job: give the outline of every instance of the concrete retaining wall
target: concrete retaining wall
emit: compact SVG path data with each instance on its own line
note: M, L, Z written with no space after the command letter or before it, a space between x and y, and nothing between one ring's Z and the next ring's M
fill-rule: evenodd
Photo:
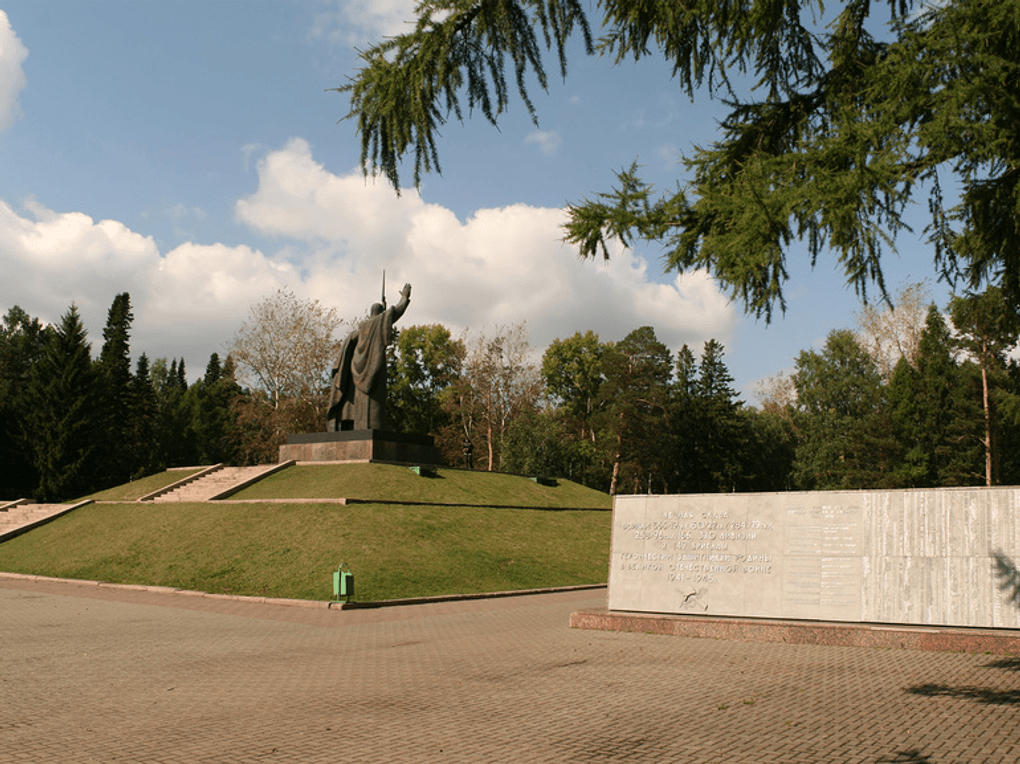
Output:
M889 623L1020 628L1020 608L1013 600L1017 592L1009 582L1014 563L1020 564L1020 488L918 490L657 496L620 496L615 499L608 603L610 610Z

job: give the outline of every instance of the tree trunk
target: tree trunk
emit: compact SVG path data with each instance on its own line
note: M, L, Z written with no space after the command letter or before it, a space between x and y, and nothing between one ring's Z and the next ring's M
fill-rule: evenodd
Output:
M487 434L488 458L488 471L492 472L494 469L494 454L493 431L491 416L487 422L487 426L486 430Z
M624 414L621 411L620 418L620 427L617 433L617 444L614 456L614 462L609 494L615 496L617 492L620 468L622 457L623 435Z
M981 365L983 403L985 419L985 430L984 439L985 453L985 476L986 486L992 487L998 480L997 470L995 469L996 455L993 415L988 378L988 360L987 347L983 342L982 346Z

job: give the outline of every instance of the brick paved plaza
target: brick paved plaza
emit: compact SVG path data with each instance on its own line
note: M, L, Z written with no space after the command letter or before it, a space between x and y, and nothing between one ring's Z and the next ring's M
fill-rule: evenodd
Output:
M1020 659L997 656L735 642L568 629L571 611L605 605L604 590L367 610L334 611L51 582L0 580L0 762L583 762L606 761L720 762L1017 762L1020 758Z

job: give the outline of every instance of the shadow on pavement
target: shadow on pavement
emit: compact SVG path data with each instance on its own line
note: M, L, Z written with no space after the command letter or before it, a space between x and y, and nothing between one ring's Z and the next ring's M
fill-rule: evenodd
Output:
M1008 690L1004 691L975 687L952 687L935 684L925 684L906 689L908 693L930 697L942 696L947 697L970 698L986 704L999 705L1020 705L1020 690Z
M907 751L897 751L893 758L882 758L876 760L876 764L932 764L933 759L917 750L909 750Z
M1012 657L1005 657L985 665L989 668L997 668L1016 671L1020 671L1020 658Z

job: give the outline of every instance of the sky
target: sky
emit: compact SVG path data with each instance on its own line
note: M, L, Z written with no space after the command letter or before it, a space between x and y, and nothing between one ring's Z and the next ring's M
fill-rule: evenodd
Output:
M697 354L712 337L726 346L725 362L746 402L753 403L758 381L791 369L799 351L820 347L830 330L853 327L862 304L829 258L811 269L805 247L791 250L786 311L768 324L744 313L707 274L665 272L659 245L616 248L610 262L583 260L561 240L565 205L611 189L616 171L638 161L645 179L668 191L682 178L681 156L714 139L723 110L703 94L691 103L660 59L616 66L575 49L565 81L549 58L550 90L532 89L539 126L516 100L496 130L479 116L445 125L439 147L443 175L427 175L419 191L404 187L399 195L383 179L364 178L359 166L360 145L346 95L329 90L344 85L358 68L358 50L406 27L415 0L291 0L261 1L0 0L0 312L17 304L32 316L55 324L73 302L79 308L97 356L108 309L117 293L129 292L134 314L132 356L183 358L192 377L201 374L212 351L224 356L253 305L283 289L319 303L354 321L378 300L383 269L391 304L406 281L414 288L404 325L442 323L454 333L490 334L523 320L538 354L553 340L591 329L612 342L647 324L674 353L685 343ZM884 262L889 290L925 280L935 302L944 307L948 293L934 272L932 250L918 235L903 234Z

